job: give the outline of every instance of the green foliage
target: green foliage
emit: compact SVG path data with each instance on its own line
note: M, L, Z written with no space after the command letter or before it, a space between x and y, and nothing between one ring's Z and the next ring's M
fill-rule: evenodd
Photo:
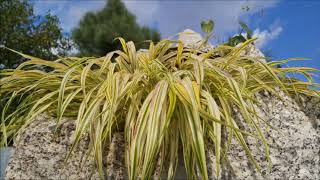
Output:
M247 26L247 24L242 21L239 21L239 23L241 27L247 34L247 38L245 39L251 39L253 34L252 30Z
M231 38L229 38L228 42L226 44L230 46L234 46L233 47L241 43L243 43L248 40L252 39L253 32L252 31L247 25L247 24L241 21L239 21L239 24L241 27L242 28L239 34ZM246 33L246 37L243 36L242 33L244 30Z
M207 44L211 36L212 32L214 28L214 21L212 20L208 20L206 21L202 21L201 24L201 28L204 33L206 33L206 35L205 36L202 44L204 45Z
M266 90L277 97L279 89L292 96L303 94L310 96L320 97L319 92L311 88L320 86L312 82L310 73L317 69L305 67L294 67L276 68L277 65L287 63L287 60L276 62L265 62L262 57L243 56L239 54L254 40L248 40L238 47L222 45L213 48L207 52L187 48L180 42L164 40L156 44L151 42L148 51L137 51L133 42L126 42L119 37L123 49L110 52L105 56L98 58L86 57L82 58L74 57L65 57L52 62L29 56L19 53L24 57L31 60L21 64L16 70L7 70L0 72L5 78L0 79L0 97L12 96L3 100L7 102L1 118L1 145L6 145L17 133L31 122L38 115L45 112L56 116L58 127L63 116L72 116L75 120L76 128L74 136L75 138L70 152L76 147L80 139L85 133L89 133L91 153L95 156L97 166L101 176L103 176L102 154L104 145L115 132L124 131L126 164L130 179L150 179L159 159L160 165L168 167L167 174L167 179L173 179L177 165L178 149L182 147L186 171L189 179L208 179L205 150L212 147L207 145L212 143L216 158L216 170L219 175L221 163L228 153L231 140L235 140L243 148L252 164L260 171L260 167L247 145L245 140L246 136L252 136L262 143L265 149L266 159L269 160L269 145L260 126L265 122L255 111L254 106L258 104L256 93ZM243 116L243 123L250 128L246 131L232 116L232 110L235 106ZM7 114L6 109L10 107L10 102L26 95L12 114ZM304 74L310 81L304 82L285 76L291 72ZM34 66L43 66L55 69L49 73L35 69ZM222 131L228 139L223 139Z
M35 15L32 5L25 0L0 0L0 21L1 25L0 36L0 45L13 48L19 51L49 60L56 58L56 56L52 54L51 49L54 48L62 52L70 48L67 39L63 38L62 31L59 26L59 22L57 17L53 16L49 13L43 17ZM25 60L16 54L1 48L0 49L0 64L4 64L6 68L13 68Z
M227 43L227 45L234 47L237 45L246 41L246 39L247 38L243 37L243 35L239 34L241 35L237 35L231 38L230 37Z
M80 51L81 55L92 56L102 56L109 52L120 48L119 44L114 42L114 39L118 37L123 37L128 40L131 40L137 43L138 48L147 47L147 44L142 42L146 40L160 41L160 34L156 31L152 29L145 27L141 27L136 23L136 18L133 14L129 12L123 3L119 0L108 0L106 5L101 11L97 12L89 12L82 18L78 27L74 29L72 33L72 37L74 41L78 47Z
M202 21L201 23L201 27L202 31L208 34L212 32L214 27L214 23L213 20L210 20L206 21Z

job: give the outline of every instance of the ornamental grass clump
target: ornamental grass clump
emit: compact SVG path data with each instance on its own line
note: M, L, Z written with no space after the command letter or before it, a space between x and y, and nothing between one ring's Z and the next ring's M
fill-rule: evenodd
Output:
M7 102L3 110L1 120L1 145L6 145L22 129L32 122L35 117L44 112L56 117L57 129L61 123L62 117L71 117L75 118L76 129L74 133L74 141L70 153L75 148L84 134L89 133L90 141L90 152L94 155L99 173L103 177L103 167L102 156L104 144L109 141L115 132L124 132L126 165L129 179L151 179L156 166L161 166L165 164L166 168L161 168L167 175L168 180L174 177L178 156L178 149L182 149L184 162L188 178L193 179L197 178L208 179L206 159L206 149L212 146L216 157L216 172L219 173L222 160L227 155L231 140L236 140L243 149L253 165L260 171L260 166L256 161L245 140L248 135L255 138L263 144L267 161L269 158L269 145L260 124L267 123L256 112L254 108L259 103L255 95L259 92L266 91L276 96L280 90L291 96L305 95L319 97L318 84L313 83L311 73L318 70L307 67L288 67L278 68L278 65L285 64L288 60L273 62L266 62L263 57L257 57L247 56L242 53L255 39L251 39L236 47L221 45L212 48L205 52L198 48L186 48L181 41L164 40L156 44L151 42L148 50L136 51L134 43L119 38L123 48L109 53L105 56L97 58L93 57L62 57L54 61L48 61L33 57L14 51L29 60L21 64L17 69L1 71L1 100ZM250 130L242 129L232 115L233 108L237 108ZM309 81L304 82L288 76L288 73L298 73L304 75ZM12 112L7 113L11 103L19 100L19 104ZM222 131L226 132L226 139L222 138ZM50 71L42 71L40 67L44 67Z

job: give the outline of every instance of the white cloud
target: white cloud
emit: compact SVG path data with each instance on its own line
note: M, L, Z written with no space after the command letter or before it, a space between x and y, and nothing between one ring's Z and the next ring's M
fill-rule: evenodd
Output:
M260 29L255 29L253 33L253 37L257 37L258 38L256 42L257 47L262 48L264 47L273 40L277 38L283 30L283 28L279 25L277 26L271 26L271 28L270 29L261 31Z
M138 1L129 0L124 2L129 10L135 14L136 14L138 22L143 25L156 26L160 31L163 37L169 37L188 28L190 28L196 31L200 31L200 22L205 19L213 19L215 22L215 31L216 35L222 38L227 34L233 34L238 28L238 21L240 18L246 20L251 15L261 11L263 9L274 7L278 1L201 1ZM251 10L245 11L241 9L247 5Z
M169 37L188 28L194 29L196 31L200 31L199 25L202 19L213 19L216 25L215 34L221 38L227 34L231 34L237 31L239 18L246 19L251 15L261 11L261 10L273 7L277 4L278 0L258 1L182 1L178 0L174 1L148 1L124 0L125 3L128 9L136 15L138 23L156 28L160 31L163 37ZM62 28L67 32L77 25L84 14L89 11L96 11L103 8L106 2L107 1L77 1L60 0L58 1L34 1L35 7L35 12L39 14L43 14L50 9L52 13L58 16L61 22ZM241 9L247 5L251 10L245 11Z

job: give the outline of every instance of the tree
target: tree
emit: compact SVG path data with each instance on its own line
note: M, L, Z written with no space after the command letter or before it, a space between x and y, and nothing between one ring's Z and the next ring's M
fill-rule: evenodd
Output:
M53 49L61 53L71 48L67 39L63 37L62 29L59 26L59 21L57 17L52 15L48 12L45 16L34 15L33 5L26 0L0 0L0 45L11 48L24 53L42 58L47 60L51 60L55 58L55 56L52 52ZM3 48L0 48L0 68L14 68L24 60L18 55Z
M108 52L112 51L119 48L120 44L113 40L118 37L123 37L124 39L133 41L138 43L138 48L142 48L146 44L142 41L148 40L159 41L161 35L156 31L146 27L140 27L136 21L136 17L132 13L128 11L123 2L119 0L108 0L107 4L101 11L97 12L88 12L81 20L79 26L75 28L72 32L72 38L75 43L80 51L80 54L88 56L100 56L104 55Z

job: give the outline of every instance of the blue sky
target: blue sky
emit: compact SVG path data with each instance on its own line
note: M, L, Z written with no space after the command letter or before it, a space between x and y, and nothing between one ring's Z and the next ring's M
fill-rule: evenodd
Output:
M190 28L196 31L200 31L199 23L205 19L214 19L216 26L215 31L216 39L212 42L220 42L226 40L228 36L231 36L239 31L239 26L237 22L240 20L245 21L254 32L254 34L258 39L257 45L269 55L275 59L283 59L293 57L303 57L312 59L313 60L290 63L290 65L299 66L308 66L320 69L320 1L312 0L293 0L289 1L271 0L264 1L260 0L255 1L251 0L242 1L238 0L230 1L214 1L204 0L196 1L188 0L184 1L182 0L164 1L148 0L140 1L130 0L125 2L128 9L136 15L139 24L150 26L159 30L163 38L171 36L187 28ZM106 2L103 0L82 0L78 1L72 0L38 0L33 2L35 6L35 14L44 14L48 11L58 16L62 27L67 35L76 26L83 15L89 11L96 11L102 9ZM251 9L248 12L242 9L247 6ZM320 83L320 77L316 77L316 81Z

